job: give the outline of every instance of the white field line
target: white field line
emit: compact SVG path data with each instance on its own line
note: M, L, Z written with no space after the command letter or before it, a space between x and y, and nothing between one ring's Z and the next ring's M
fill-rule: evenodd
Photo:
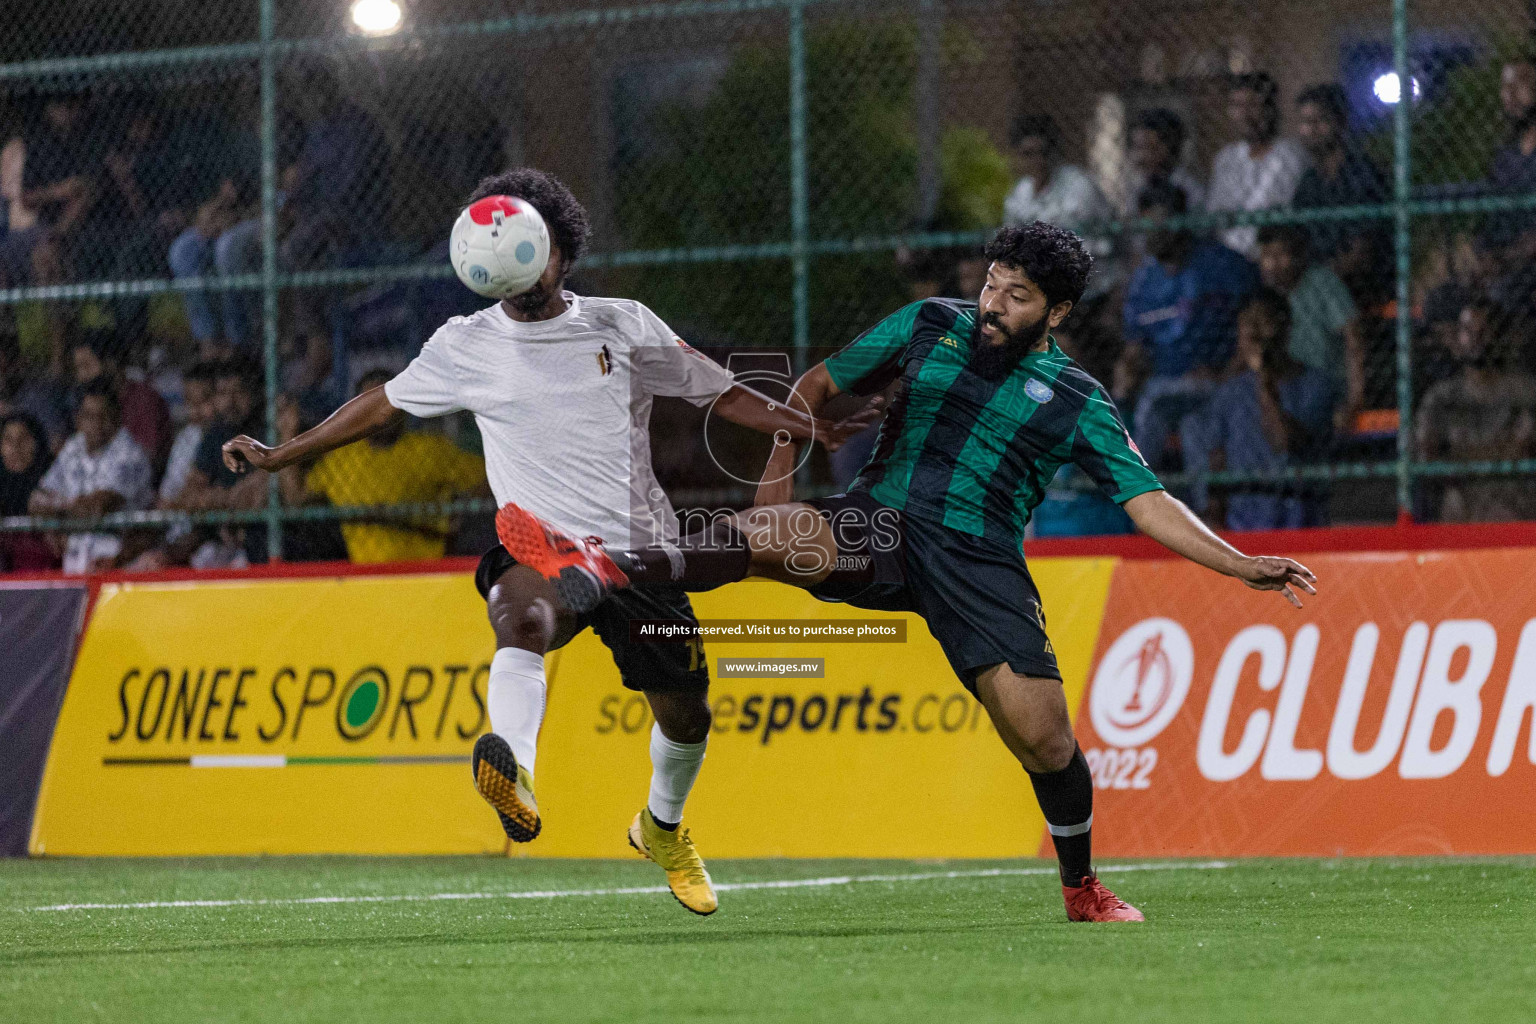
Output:
M578 889L383 895L324 896L297 898L176 900L123 903L75 903L16 908L23 912L294 906L336 904L369 904L483 900L513 900L662 894L669 891L664 885ZM740 891L830 887L870 883L889 883L1043 875L1056 875L1056 867L1030 867L942 871L938 872L832 876L813 878L719 883L714 886L719 891ZM1111 865L1100 867L1100 873L1179 870L1219 870L1232 866L1227 861L1206 861Z

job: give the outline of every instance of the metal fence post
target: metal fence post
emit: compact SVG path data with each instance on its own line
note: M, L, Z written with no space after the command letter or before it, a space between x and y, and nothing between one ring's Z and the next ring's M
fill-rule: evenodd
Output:
M277 316L276 129L276 103L275 0L260 0L260 122L262 286L264 393L267 444L277 443L277 411L278 377L277 354L278 330ZM282 512L278 479L274 473L268 480L266 512L268 558L274 561L282 557Z
M795 370L798 375L806 370L809 347L809 301L808 210L806 96L806 60L804 30L804 0L791 0L789 8L789 39L791 238L791 253L793 280L793 339Z
M1411 515L1413 482L1412 348L1410 192L1411 188L1410 119L1414 90L1408 59L1407 0L1392 0L1393 64L1399 87L1398 100L1393 110L1394 170L1394 191L1393 202L1396 292L1396 345L1398 422L1397 441L1397 496L1400 519Z

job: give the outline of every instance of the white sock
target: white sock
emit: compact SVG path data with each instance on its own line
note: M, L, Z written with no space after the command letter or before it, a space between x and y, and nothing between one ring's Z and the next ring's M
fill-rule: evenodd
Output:
M650 744L650 752L653 768L648 806L654 818L661 822L676 823L681 821L685 802L698 776L707 744L707 739L694 744L676 743L665 736L658 725L653 725Z
M488 687L487 702L492 731L507 742L519 764L534 774L537 736L544 716L546 697L544 658L540 655L520 648L506 647L497 650L491 663Z

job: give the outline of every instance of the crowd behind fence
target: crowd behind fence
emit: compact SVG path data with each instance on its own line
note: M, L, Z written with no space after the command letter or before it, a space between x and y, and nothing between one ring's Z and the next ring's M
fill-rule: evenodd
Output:
M400 31L371 37L349 29L347 5L275 0L61 0L10 13L0 64L0 570L237 566L271 559L402 560L476 553L493 541L477 431L465 415L389 432L280 477L230 474L218 446L239 432L282 441L403 367L440 322L484 304L455 281L447 263L447 226L479 178L514 165L536 165L562 177L590 210L597 252L576 268L573 290L637 298L722 362L785 354L778 378L806 367L905 303L938 294L975 299L987 271L979 246L1002 224L1043 220L1077 229L1098 260L1088 291L1056 339L1112 392L1143 455L1212 524L1240 530L1396 519L1475 521L1536 518L1536 80L1532 4L1500 0L1113 4L963 0L695 0L634 6L435 0L406 4ZM660 400L652 424L658 473L680 506L741 505L768 442L734 434L711 438L693 407ZM1125 532L1126 517L1067 469L1035 517L1036 536ZM874 441L868 434L830 458L817 452L800 476L803 495L847 486Z

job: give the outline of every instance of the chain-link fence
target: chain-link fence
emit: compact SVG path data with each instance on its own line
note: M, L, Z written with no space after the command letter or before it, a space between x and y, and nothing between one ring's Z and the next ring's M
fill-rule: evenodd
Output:
M1120 3L1048 0L690 0L638 5L506 0L226 0L57 0L7 12L0 53L0 406L6 416L2 536L7 567L195 564L225 565L268 558L425 558L485 544L489 510L472 421L436 422L283 477L234 478L211 455L234 431L286 438L406 363L443 319L478 307L446 265L447 226L480 177L517 164L554 171L588 207L596 251L576 269L575 291L635 297L718 358L781 351L801 370L908 301L936 294L975 299L987 270L978 250L999 224L1042 219L1078 229L1098 258L1088 292L1056 338L1112 391L1146 456L1214 522L1238 528L1371 520L1536 518L1536 65L1532 65L1533 3L1381 0ZM721 458L691 408L659 402L653 425L658 473L681 503L742 503L768 443L732 435ZM1039 514L1040 533L1121 530L1125 522L1067 473ZM804 492L842 486L858 466L858 444L831 461L818 451L801 476Z

